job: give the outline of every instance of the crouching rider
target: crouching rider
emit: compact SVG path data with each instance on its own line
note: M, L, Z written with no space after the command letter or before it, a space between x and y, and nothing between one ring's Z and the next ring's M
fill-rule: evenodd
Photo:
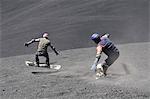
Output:
M101 36L97 33L94 33L91 37L91 39L95 42L96 46L96 57L94 62L91 68L91 70L95 71L96 75L97 76L101 77L102 76L106 76L107 74L107 70L116 60L119 56L119 51L118 49L114 44L109 38L109 34L105 34ZM107 59L101 63L99 65L98 63L101 57L102 52L106 54L107 55Z

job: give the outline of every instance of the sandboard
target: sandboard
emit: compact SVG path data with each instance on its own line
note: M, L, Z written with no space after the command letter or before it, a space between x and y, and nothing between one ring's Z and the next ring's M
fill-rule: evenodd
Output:
M29 61L25 61L25 63L27 66L31 66L43 68L53 69L57 70L61 69L61 65L57 65L57 64L50 65L50 67L46 66L48 65L44 63L40 63L38 67L36 63L36 62Z

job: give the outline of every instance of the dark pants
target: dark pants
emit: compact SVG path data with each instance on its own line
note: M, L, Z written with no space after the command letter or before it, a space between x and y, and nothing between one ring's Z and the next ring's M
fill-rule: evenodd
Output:
M111 54L110 54L105 61L106 66L108 66L108 67L114 63L119 56L119 52L115 52Z
M39 56L44 56L46 59L46 64L49 66L50 65L49 60L49 56L47 52L37 51L35 55L35 59L38 66L39 66Z

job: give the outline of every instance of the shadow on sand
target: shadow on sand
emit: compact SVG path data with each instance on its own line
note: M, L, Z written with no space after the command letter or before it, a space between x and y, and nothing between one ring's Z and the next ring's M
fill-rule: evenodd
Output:
M31 72L33 74L51 74L56 73L61 71L58 70L50 70L44 71L46 70L39 70Z

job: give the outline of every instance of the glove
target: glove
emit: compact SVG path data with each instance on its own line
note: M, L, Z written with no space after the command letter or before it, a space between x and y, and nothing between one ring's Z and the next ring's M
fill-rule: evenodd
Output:
M96 65L94 63L91 68L92 71L96 71Z
M107 33L105 34L109 39L110 35L110 34Z
M53 48L54 51L56 55L60 55L59 54L55 48Z
M56 51L55 54L58 55L60 54Z
M27 48L29 44L27 42L23 44L25 45L23 46L27 46Z

